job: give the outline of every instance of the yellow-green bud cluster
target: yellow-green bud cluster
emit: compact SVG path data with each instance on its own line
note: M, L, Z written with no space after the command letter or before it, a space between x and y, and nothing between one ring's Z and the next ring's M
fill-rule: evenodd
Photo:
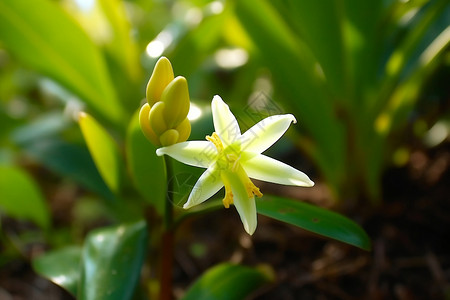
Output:
M174 77L172 66L169 60L165 57L161 57L156 64L151 77L147 85L146 94L147 103L144 104L140 111L139 120L141 128L145 136L153 143L158 146L167 146L188 140L191 130L191 126L187 117L190 106L190 102L187 82L185 78L181 76Z

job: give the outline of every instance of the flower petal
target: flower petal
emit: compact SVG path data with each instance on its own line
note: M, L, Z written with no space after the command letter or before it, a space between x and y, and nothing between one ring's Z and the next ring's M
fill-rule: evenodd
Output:
M300 186L309 187L313 186L314 182L304 173L284 163L264 155L261 154L249 160L240 162L243 168L244 168L250 178L252 178L260 180L279 184Z
M239 126L235 117L231 112L228 105L222 100L220 96L217 95L213 97L211 106L212 110L214 126L216 132L220 137L225 147L231 144L239 138L240 138L241 134Z
M200 177L194 186L189 196L188 201L184 204L183 208L187 209L203 202L211 197L220 190L223 186L220 176L219 172L212 168L208 168Z
M256 209L255 200L254 196L249 198L247 192L246 188L244 184L236 173L229 171L223 171L222 175L226 177L227 181L229 182L232 190L234 204L239 214L245 230L248 234L252 235L255 231L257 226L257 216Z
M292 122L296 123L295 117L291 114L287 114L283 115L276 115L268 117L262 120L253 126L244 133L241 137L241 149L245 151L253 152L257 153L261 153L267 149L277 141L286 131L289 127Z
M211 142L205 141L188 141L157 149L155 153L159 156L166 154L179 161L185 164L193 166L198 167L208 168L215 160L217 156L217 151Z

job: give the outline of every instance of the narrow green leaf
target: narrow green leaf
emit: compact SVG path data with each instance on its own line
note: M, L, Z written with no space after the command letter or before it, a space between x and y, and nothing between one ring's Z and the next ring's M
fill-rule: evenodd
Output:
M34 269L37 273L69 291L72 295L77 296L77 286L79 282L80 276L81 247L70 246L65 248L53 251L40 256L34 259L32 263Z
M15 167L0 166L0 209L10 216L21 219L31 220L43 228L48 228L50 224L50 216L48 208L44 198L35 182L33 180L25 171Z
M405 120L407 119L412 108L419 97L420 93L430 77L437 68L441 66L450 48L450 25L438 35L423 52L420 57L418 63L413 69L405 80L399 84L392 96L385 110L381 116L392 119L391 124L388 124L393 128L386 128L390 131L394 128L397 128L404 125Z
M210 269L205 273L195 282L182 299L185 300L239 300L243 299L258 288L271 280L272 275L270 272L253 268L237 265L227 263L223 263Z
M348 87L348 68L346 67L347 59L344 47L344 43L342 30L343 24L343 11L335 0L312 1L306 0L290 0L288 7L291 13L289 15L298 26L299 31L319 62L326 77L327 83L335 94L342 101L347 101L349 100L346 94Z
M448 5L448 1L444 0L437 0L435 1L430 1L429 5L426 5L422 8L423 14L415 25L410 27L408 32L397 47L392 52L386 64L380 89L378 96L372 104L371 102L372 108L373 118L376 118L380 112L397 99L392 97L396 90L397 86L405 72L408 62L410 62L416 52L418 47L425 37L426 34L430 28L446 10L445 9ZM445 31L446 27L443 27L440 32L438 29L436 36Z
M257 211L261 214L297 226L314 233L335 239L348 244L353 245L362 249L367 250L371 250L371 242L365 231L357 224L353 221L339 214L319 207L289 199L272 196L266 196L257 202Z
M352 80L352 95L354 114L360 115L365 111L357 110L362 107L368 103L361 101L361 97L365 97L366 89L374 86L378 72L380 61L380 57L383 53L383 47L379 46L384 42L379 39L380 31L381 15L382 11L383 1L372 1L345 0L341 1L337 1L343 10L343 27L344 39L347 56L347 68L349 68L350 76ZM326 39L329 37L322 37Z
M142 75L140 66L138 50L136 45L132 39L131 27L126 17L125 6L122 0L99 0L98 3L109 22L110 27L113 33L111 38L106 46L108 51L126 72L131 81L135 82L140 80Z
M85 140L96 165L105 182L112 191L117 193L120 188L120 183L124 168L122 159L117 145L113 139L105 129L91 116L85 113L81 113L79 117L79 124Z
M133 117L129 125L128 129L126 146L127 164L137 189L145 198L149 203L153 204L159 213L163 215L166 199L166 174L163 158L156 155L156 147L149 142L142 133L139 123L137 112Z
M99 50L80 27L53 1L45 0L2 0L0 4L0 41L12 54L25 64L48 76L53 78L67 87L78 95L98 113L109 120L120 121L124 116L109 77L103 58Z
M268 67L272 73L276 92L275 101L282 103L299 121L302 130L310 133L314 141L313 145L305 143L304 148L316 161L332 186L338 186L343 179L345 167L345 133L335 113L333 99L327 95L323 80L317 71L317 62L307 45L296 35L294 30L288 25L281 14L274 8L270 2L262 0L236 1L236 14L243 27L247 32L261 54L262 58L262 63Z
M91 232L87 237L83 248L82 259L82 270L81 279L78 291L78 299L83 300L92 300L96 299L109 300L124 300L131 299L139 279L142 265L147 251L147 227L144 221L112 227L99 229Z

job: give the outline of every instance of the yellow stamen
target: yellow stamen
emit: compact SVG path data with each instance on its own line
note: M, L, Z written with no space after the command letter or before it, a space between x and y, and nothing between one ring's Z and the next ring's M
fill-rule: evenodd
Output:
M218 152L224 151L223 150L224 148L221 140L220 139L220 138L216 132L213 132L212 136L206 136L206 139L212 142L216 148Z
M225 208L229 208L232 203L233 205L233 195L230 183L229 182L225 177L226 176L222 176L222 179L224 183L225 189L225 195L222 201Z
M260 191L260 189L254 185L252 181L249 179L247 183L247 184L246 188L247 192L249 198L253 197L253 195L257 196L258 197L262 197L263 195Z

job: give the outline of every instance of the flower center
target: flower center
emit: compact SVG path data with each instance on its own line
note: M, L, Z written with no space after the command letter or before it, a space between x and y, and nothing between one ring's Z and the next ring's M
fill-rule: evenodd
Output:
M224 207L227 208L233 203L233 188L229 176L236 178L233 182L238 182L245 189L247 198L249 199L255 196L260 197L264 194L260 192L259 188L254 185L239 162L241 150L240 149L240 144L236 142L224 148L223 144L218 134L215 132L210 136L206 136L207 140L213 143L218 152L218 156L216 163L221 172L220 175L225 187L225 196L223 200Z

